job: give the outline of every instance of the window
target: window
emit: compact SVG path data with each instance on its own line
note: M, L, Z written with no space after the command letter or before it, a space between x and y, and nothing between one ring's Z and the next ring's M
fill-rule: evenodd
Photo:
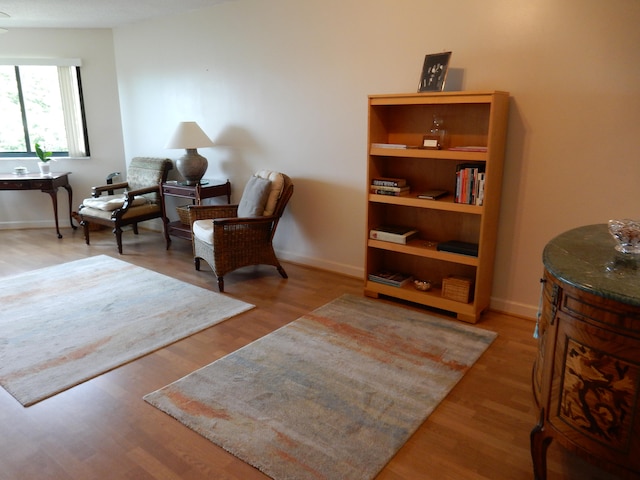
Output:
M0 139L0 157L27 157L35 156L35 144L38 143L55 156L83 157L89 155L89 149L83 103L79 60L4 60L0 59Z

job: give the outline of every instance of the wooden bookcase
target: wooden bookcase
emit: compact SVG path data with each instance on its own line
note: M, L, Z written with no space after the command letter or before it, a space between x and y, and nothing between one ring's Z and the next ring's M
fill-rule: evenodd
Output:
M492 284L509 105L509 93L496 91L446 92L384 95L370 95L368 110L368 143L365 295L372 297L385 295L455 313L460 320L475 323L489 306ZM466 163L477 163L485 167L484 201L482 205L455 203L456 166ZM399 287L369 281L367 275L381 270L399 271L433 283L433 288L425 292L417 290L412 283ZM374 144L422 146L424 135L429 132L434 115L443 119L443 127L447 132L447 148L439 150L416 148L376 148ZM369 230L382 225L398 225L417 229L420 237L403 244L369 239ZM473 283L470 303L442 297L442 280L452 275L470 278ZM412 189L408 195L390 196L369 193L372 180L381 177L405 178ZM478 243L478 257L436 250L437 244L449 240ZM417 194L430 189L443 189L449 192L448 196L435 200L420 199ZM471 146L487 147L485 151L458 151L450 148Z

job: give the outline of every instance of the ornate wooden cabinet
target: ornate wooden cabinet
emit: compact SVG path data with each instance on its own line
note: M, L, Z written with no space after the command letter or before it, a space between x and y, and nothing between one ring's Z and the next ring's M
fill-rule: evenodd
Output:
M614 248L615 242L608 232L606 225L592 225L574 229L555 238L545 247L543 255L544 271L541 310L538 325L539 348L532 375L534 397L539 410L539 424L531 431L531 450L535 479L546 480L546 449L554 438L566 448L583 456L589 461L626 478L640 478L640 414L638 410L640 387L640 260L639 256L619 253Z

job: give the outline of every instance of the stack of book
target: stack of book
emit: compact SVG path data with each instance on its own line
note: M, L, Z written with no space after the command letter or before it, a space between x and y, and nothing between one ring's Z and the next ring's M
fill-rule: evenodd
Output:
M483 205L485 178L484 164L472 164L459 164L456 169L456 183L455 202L476 205Z
M390 271L379 271L379 272L368 274L368 278L370 281L392 286L396 287L400 287L412 281L413 277L410 275L402 273Z
M369 238L371 239L391 242L401 244L406 244L408 241L417 236L418 232L417 230L411 227L407 227L390 225L385 225L370 229Z
M400 178L395 178L380 177L372 179L370 189L370 193L384 195L399 196L408 194L410 191L410 187L407 183L406 179Z

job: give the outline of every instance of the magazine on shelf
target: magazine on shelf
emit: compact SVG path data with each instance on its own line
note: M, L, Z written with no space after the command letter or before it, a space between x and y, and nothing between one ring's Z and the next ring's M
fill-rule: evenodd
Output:
M448 190L428 190L418 194L418 198L425 199L435 200L444 196L448 194Z
M400 144L380 143L372 143L372 147L375 148L399 149L406 149L408 145L404 144Z
M488 150L486 146L460 146L456 147L452 147L447 150L449 150L453 151L474 152L487 152L487 149Z
M477 257L478 253L479 245L476 243L465 242L452 240L453 241L449 241L438 243L437 248L438 251L442 251L472 256Z
M405 244L417 235L418 231L412 227L392 226L389 225L385 226L381 226L371 229L369 235L370 239L385 241L401 244Z
M388 271L383 271L385 270L370 274L369 273L368 278L370 281L392 286L397 287L401 287L414 279L411 275L398 272Z

